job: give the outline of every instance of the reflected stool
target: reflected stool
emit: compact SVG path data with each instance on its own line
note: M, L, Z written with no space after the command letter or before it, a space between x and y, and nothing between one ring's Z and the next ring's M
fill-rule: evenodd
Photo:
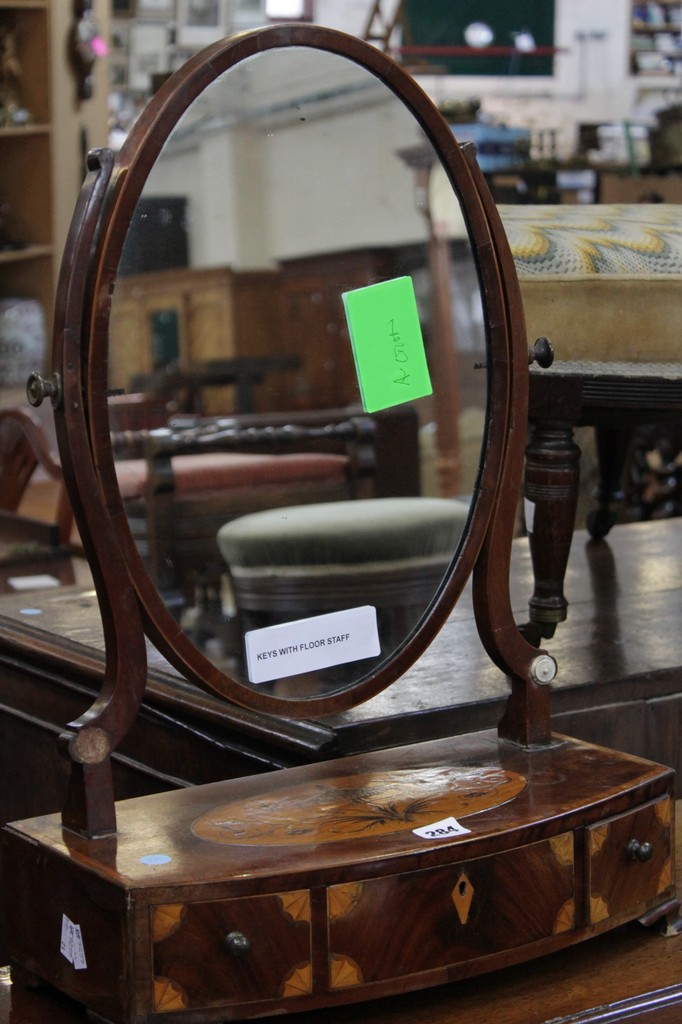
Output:
M334 502L274 509L243 516L224 525L217 534L218 546L229 570L236 606L244 628L256 628L352 607L374 605L377 609L382 649L403 641L435 594L459 544L469 513L469 503L452 499L403 497Z

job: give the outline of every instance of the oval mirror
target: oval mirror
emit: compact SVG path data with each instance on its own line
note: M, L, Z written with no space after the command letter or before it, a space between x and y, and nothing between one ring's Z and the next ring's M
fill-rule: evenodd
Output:
M98 241L87 375L88 401L96 466L154 645L189 679L243 705L299 717L341 710L386 687L422 653L451 610L472 569L490 514L505 425L487 414L492 372L506 373L506 351L497 352L488 325L504 322L503 303L485 219L467 162L437 111L411 78L375 48L330 30L290 25L260 30L215 45L186 64L149 103L116 159Z

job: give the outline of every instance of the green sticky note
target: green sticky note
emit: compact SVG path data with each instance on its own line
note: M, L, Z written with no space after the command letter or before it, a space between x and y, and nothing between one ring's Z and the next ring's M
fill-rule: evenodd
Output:
M432 394L432 390L412 280L408 275L346 292L342 295L362 398L364 411L373 412Z

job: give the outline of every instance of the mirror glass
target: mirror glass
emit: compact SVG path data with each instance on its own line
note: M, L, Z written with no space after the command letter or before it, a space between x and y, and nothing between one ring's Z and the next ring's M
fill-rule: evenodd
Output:
M414 116L388 87L363 67L332 53L298 46L260 52L230 68L198 96L175 125L145 181L122 249L109 318L109 418L120 494L138 551L170 614L212 664L247 687L293 699L336 693L372 673L405 644L434 599L464 536L479 473L487 405L486 336L479 282L465 224L444 170ZM372 374L354 356L351 334L357 347L382 345L390 355L391 383L408 381L405 392L372 399ZM345 294L360 295L360 320L354 321L349 332ZM357 290L392 281L391 308L384 306L388 292ZM420 367L427 382L415 393L409 389Z

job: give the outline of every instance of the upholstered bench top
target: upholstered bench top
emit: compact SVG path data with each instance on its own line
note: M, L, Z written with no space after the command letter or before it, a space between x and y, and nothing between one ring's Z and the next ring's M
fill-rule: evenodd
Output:
M682 303L682 206L670 204L620 204L610 205L499 206L500 212L509 241L521 286L529 340L544 334L551 338L558 359L569 360L672 362L680 358Z
M229 567L303 566L372 563L436 556L453 556L470 511L468 503L447 499L406 497L334 502L274 509L247 515L226 524L218 533L218 546Z
M519 275L553 274L563 276L606 274L619 276L682 275L682 207L670 204L500 206L504 224Z
M349 460L343 455L316 453L297 453L273 455L242 453L204 453L173 457L171 461L176 494L271 485L326 481L331 482L344 482ZM116 470L121 495L124 499L139 498L143 494L147 479L147 463L143 458L117 461Z

